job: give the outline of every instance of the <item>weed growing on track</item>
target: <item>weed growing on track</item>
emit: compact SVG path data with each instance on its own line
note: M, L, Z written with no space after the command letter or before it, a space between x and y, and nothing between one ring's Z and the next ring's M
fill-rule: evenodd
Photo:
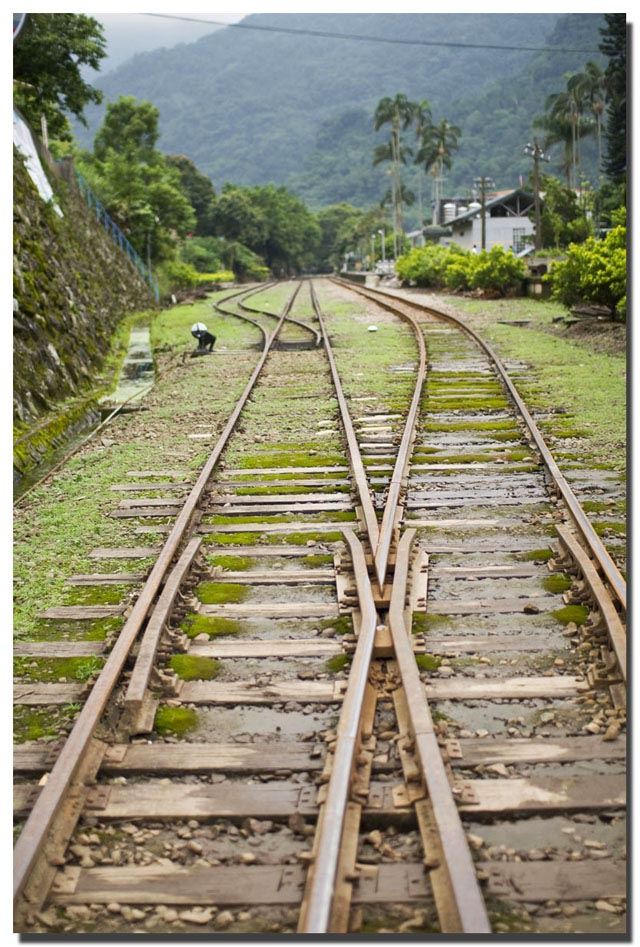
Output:
M203 604L208 605L234 603L240 603L247 597L248 591L248 587L242 584L236 583L206 581L199 584L195 591L198 598Z

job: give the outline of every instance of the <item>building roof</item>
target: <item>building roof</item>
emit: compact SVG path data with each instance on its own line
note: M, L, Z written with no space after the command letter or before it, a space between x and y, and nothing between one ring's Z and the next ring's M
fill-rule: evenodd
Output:
M533 199L532 193L519 187L515 189L497 192L493 192L493 196L485 201L485 206L486 210L521 196ZM469 221L480 215L480 208L475 208L451 219L447 222L448 226L462 222Z

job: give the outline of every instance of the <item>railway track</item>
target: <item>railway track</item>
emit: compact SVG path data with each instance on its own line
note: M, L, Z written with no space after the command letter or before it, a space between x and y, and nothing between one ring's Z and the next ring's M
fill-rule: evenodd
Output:
M410 363L385 362L386 388L368 396L340 341L340 321L329 314L336 293L343 301L353 290L297 284L277 319L236 296L242 311L222 310L254 321L265 341L247 389L183 505L181 482L132 478L115 515L162 540L161 550L62 749L24 744L15 752L17 816L26 819L15 849L16 931L48 928L95 932L206 930L293 932L386 931L461 933L543 929L557 918L578 930L593 920L593 907L619 923L625 875L621 852L624 806L624 589L569 501L550 496L545 482L555 471L532 430L516 417L517 400L490 353L437 317L367 292L377 322L402 336ZM70 577L78 585L122 582L122 572ZM32 699L51 700L60 684L31 688Z

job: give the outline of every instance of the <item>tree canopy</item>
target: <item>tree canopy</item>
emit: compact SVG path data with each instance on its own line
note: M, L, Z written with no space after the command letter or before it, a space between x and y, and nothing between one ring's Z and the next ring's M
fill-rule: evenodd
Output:
M70 140L71 134L67 116L72 115L84 123L83 110L88 103L101 103L103 94L83 79L81 67L87 65L97 70L106 53L102 26L94 17L68 13L45 14L29 12L26 24L14 45L14 99L16 105L34 127L39 127L41 114L46 118L50 134L55 137Z

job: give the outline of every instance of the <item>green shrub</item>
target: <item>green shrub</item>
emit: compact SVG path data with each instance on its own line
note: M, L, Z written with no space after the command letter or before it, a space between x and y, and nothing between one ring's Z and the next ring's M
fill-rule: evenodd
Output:
M573 244L568 248L566 260L553 264L548 278L552 286L553 297L568 307L581 303L589 303L606 306L613 316L623 321L626 317L626 226L617 226L607 234L604 240L596 240L593 236L580 245Z
M500 245L496 245L489 251L483 251L477 255L470 281L471 288L489 291L497 291L503 296L511 289L515 288L525 277L526 271L524 262L505 249Z
M198 283L199 275L196 269L190 264L175 260L164 262L157 270L160 283L161 291L166 294L176 290L185 290L194 288Z
M396 264L396 274L405 281L413 282L420 286L436 288L444 287L444 274L446 265L450 257L451 252L450 248L438 245L430 245L422 248L414 248L408 253L399 257Z
M471 281L476 267L477 255L472 253L457 253L453 257L447 264L444 271L444 284L447 289L455 291L467 290L471 288Z

